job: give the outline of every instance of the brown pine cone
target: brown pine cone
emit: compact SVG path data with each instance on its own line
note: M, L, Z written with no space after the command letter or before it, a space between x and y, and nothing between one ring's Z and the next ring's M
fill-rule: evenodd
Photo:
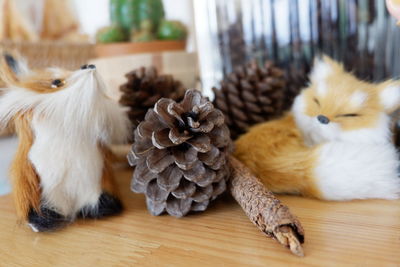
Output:
M120 90L123 92L119 102L123 105L129 107L128 115L134 130L139 123L143 120L148 109L153 107L158 100L164 97L179 101L183 98L184 93L184 89L181 82L174 80L171 75L158 75L157 70L153 67L146 68L142 67L128 73L125 75L128 80L126 83L120 86Z
M264 67L259 67L254 61L244 66L240 66L223 81L221 83L221 89L213 88L215 95L214 106L219 109L224 113L227 125L230 129L232 138L235 139L241 134L247 131L250 126L276 117L282 114L285 89L286 83L283 71L271 62L267 62Z
M224 117L221 111L214 108L207 98L202 97L200 92L188 89L182 101L178 103L170 99L163 98L158 101L153 109L149 109L144 120L139 124L134 133L134 143L128 157L129 162L132 166L136 166L133 177L131 187L132 191L145 194L148 210L154 215L159 215L165 211L173 216L180 217L185 215L190 211L204 211L210 202L226 190L226 181L229 176L229 168L227 162L227 156L231 152L232 144L228 128L224 122Z

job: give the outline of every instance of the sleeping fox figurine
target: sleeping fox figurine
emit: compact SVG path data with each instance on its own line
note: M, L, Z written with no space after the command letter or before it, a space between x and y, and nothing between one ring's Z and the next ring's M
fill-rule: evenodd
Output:
M377 84L368 83L357 79L351 74L346 72L340 64L325 56L316 60L310 76L310 84L296 98L290 112L279 119L256 125L236 141L235 156L248 166L272 192L295 194L328 200L344 200L374 198L395 199L400 197L399 161L397 152L391 140L391 122L389 114L400 106L400 82L391 80Z
M90 218L99 218L121 212L122 206L118 196L110 163L111 153L107 146L112 142L123 142L128 136L128 121L122 108L107 96L105 86L94 65L85 65L75 71L68 71L57 68L51 68L32 71L16 53L0 51L0 78L8 85L0 98L0 126L4 127L13 121L19 138L19 144L16 155L11 167L11 176L17 215L23 221L27 221L34 231L48 231L55 230L66 225L78 216Z

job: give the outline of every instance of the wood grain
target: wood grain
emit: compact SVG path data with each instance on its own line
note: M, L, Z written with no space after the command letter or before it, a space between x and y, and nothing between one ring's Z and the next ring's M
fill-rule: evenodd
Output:
M301 258L291 255L289 251L272 240L263 236L249 220L236 202L229 196L220 199L205 212L179 219L167 216L152 217L146 210L143 196L131 193L129 187L131 171L126 169L118 172L118 180L126 210L121 216L102 220L78 221L64 230L55 233L35 234L26 226L17 224L11 196L0 197L0 266L167 266L270 266L294 264L298 265L337 266L353 265L362 266L400 266L400 201L367 200L341 203L333 202L326 202L290 196L278 196L301 221L306 233L306 241L304 245L305 257Z
M129 54L152 53L168 51L177 51L184 50L186 46L186 41L153 41L149 42L135 42L137 43L129 42L118 43L106 44L96 44L94 48L97 57L108 57L125 55Z

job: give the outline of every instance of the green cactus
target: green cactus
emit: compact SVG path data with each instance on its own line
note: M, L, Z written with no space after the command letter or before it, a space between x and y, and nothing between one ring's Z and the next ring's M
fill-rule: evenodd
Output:
M169 20L163 20L160 25L158 29L157 35L158 39L163 40L185 40L187 35L187 29L185 25L179 21Z
M140 29L140 26L143 21L147 20L151 21L153 27L152 30L154 33L160 23L160 22L165 16L162 0L110 0L110 13L111 21L121 26L125 31L129 32Z
M107 26L102 28L98 31L96 35L96 39L98 43L105 43L122 42L127 40L128 38L125 32L120 26L116 25L110 25L112 26Z
M136 0L136 17L135 26L139 28L142 22L142 21L149 20L152 22L153 29L151 30L155 31L158 27L162 19L164 19L165 15L162 0Z

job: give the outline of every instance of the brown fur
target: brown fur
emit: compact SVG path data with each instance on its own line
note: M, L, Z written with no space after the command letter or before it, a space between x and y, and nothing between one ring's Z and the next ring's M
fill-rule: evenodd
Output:
M118 197L119 195L118 189L117 186L114 175L112 164L114 155L110 149L104 146L101 146L101 150L104 158L104 163L102 179L102 190L114 196Z
M313 165L315 165L317 148L309 148L304 145L302 139L301 134L297 128L293 116L289 114L279 120L272 121L255 126L246 134L240 137L236 142L236 147L235 156L251 169L253 173L261 179L268 189L278 193L289 192L309 196L320 197L320 193L315 185L311 171Z
M30 114L28 113L18 116L15 120L15 127L19 137L19 144L18 149L11 167L11 177L13 185L13 194L18 218L22 220L26 219L31 208L35 209L39 212L39 208L41 197L40 183L39 178L32 164L28 158L28 154L33 143L34 137L29 123L31 119Z

